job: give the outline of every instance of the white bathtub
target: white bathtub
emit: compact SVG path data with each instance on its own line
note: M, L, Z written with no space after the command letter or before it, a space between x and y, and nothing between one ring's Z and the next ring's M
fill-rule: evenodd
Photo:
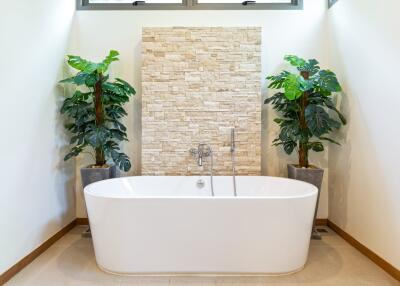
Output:
M116 179L99 182L85 187L85 194L96 258L99 267L105 271L117 274L285 274L301 270L307 261L313 217L317 195L317 188L307 183L277 177L237 177L237 187L238 197L233 197L232 177L214 177L214 185L215 197L211 197L209 177L201 177L207 183L204 188L197 187L196 183L200 177L150 177L143 176Z

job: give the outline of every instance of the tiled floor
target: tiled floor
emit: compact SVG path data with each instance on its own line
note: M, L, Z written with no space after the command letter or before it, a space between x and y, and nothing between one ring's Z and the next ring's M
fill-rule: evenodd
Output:
M206 286L243 285L247 286L276 285L301 285L368 286L373 285L380 286L400 284L360 253L331 231L323 236L322 241L312 241L309 260L304 270L294 275L275 277L123 277L105 274L97 268L90 239L80 238L85 227L79 226L66 235L5 285L10 286L57 286L72 285L76 286L97 285L110 285L117 286L128 285L153 286L173 285Z

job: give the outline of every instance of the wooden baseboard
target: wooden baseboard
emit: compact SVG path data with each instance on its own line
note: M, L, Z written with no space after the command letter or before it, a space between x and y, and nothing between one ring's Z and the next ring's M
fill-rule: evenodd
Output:
M19 272L45 251L58 240L71 230L76 224L76 220L74 220L55 234L41 245L33 251L18 262L4 273L0 275L0 285L3 285Z
M341 237L351 245L354 247L380 267L390 275L396 279L396 280L400 281L400 270L396 268L388 262L371 250L358 241L353 237L338 226L329 220L328 219L327 225Z
M76 225L88 225L89 223L88 218L77 218L76 221Z
M328 219L316 219L315 225L318 226L327 226L328 224Z

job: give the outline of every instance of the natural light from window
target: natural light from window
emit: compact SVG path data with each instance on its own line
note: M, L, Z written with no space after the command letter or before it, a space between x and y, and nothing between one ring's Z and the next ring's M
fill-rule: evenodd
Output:
M245 0L198 0L198 3L228 3L226 4L233 3L241 3ZM290 0L256 0L256 3L280 3L289 4L293 2Z
M129 0L89 0L89 3L94 4L130 4L135 1ZM196 2L201 3L241 3L244 1L242 0L199 0ZM293 2L290 0L257 0L256 3L280 3L289 4ZM144 2L149 3L182 3L182 1L178 0L147 0Z

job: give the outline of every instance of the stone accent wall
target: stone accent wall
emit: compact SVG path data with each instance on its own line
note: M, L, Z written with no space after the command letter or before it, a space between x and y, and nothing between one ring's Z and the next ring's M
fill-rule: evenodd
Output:
M209 28L174 27L170 28L143 28L142 109L142 175L181 175L208 174L211 161L208 157L203 168L198 167L195 160L189 153L189 149L196 146L201 142L210 144L214 152L214 175L231 175L230 128L235 126L237 135L236 167L238 175L260 175L261 165L261 59L260 55L261 39L261 28L254 27L227 28L223 27Z

